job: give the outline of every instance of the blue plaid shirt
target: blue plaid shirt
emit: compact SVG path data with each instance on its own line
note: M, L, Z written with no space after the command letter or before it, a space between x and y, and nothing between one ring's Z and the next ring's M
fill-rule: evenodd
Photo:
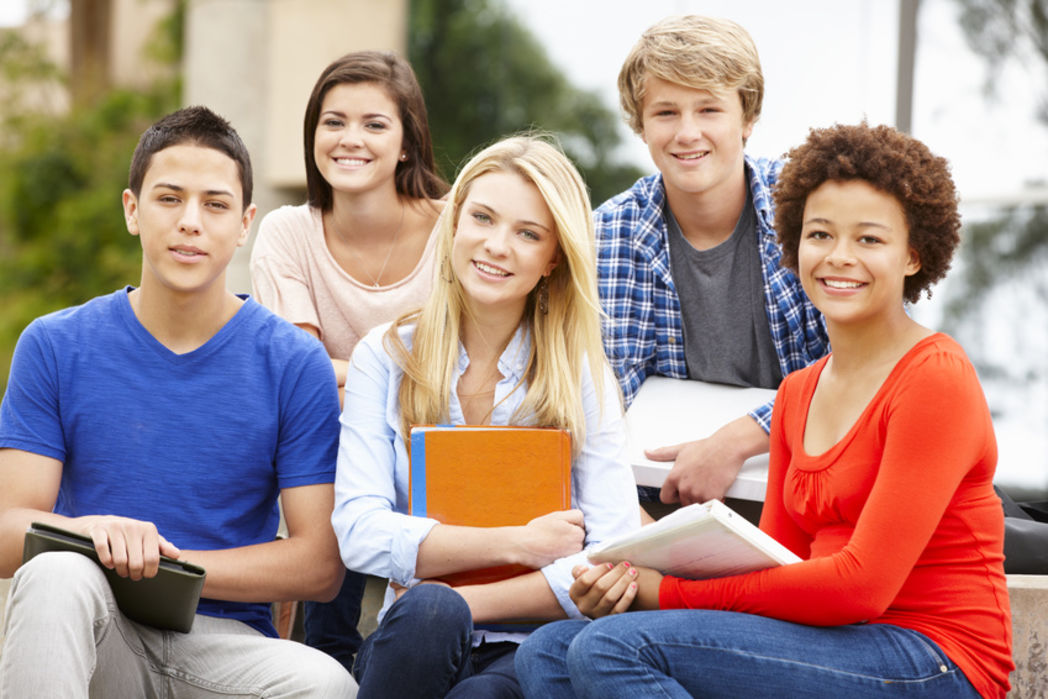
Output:
M600 296L607 317L604 324L604 345L619 381L628 407L646 377L653 374L688 379L679 297L672 276L668 248L668 231L664 214L665 190L660 174L639 179L631 189L607 201L595 211ZM756 216L756 226L769 325L783 376L829 353L829 342L820 313L811 305L794 273L779 266L781 253L773 226L772 190L783 161L745 158ZM770 428L772 402L749 413L767 432Z

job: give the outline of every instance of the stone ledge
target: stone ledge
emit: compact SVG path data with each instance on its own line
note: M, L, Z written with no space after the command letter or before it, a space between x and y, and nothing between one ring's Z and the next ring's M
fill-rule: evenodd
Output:
M1048 575L1007 575L1007 581L1012 615L1013 635L1013 653L1016 669L1011 676L1012 689L1008 695L1008 699L1042 699L1048 696Z

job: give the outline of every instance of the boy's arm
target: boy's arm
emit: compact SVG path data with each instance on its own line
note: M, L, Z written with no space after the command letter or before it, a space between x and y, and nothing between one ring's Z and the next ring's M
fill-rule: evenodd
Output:
M326 602L334 597L340 587L345 570L339 557L337 543L330 521L334 498L332 483L285 488L281 492L282 505L288 532L288 538L232 549L208 551L182 551L182 558L205 568L207 575L202 596L232 601L263 602L306 599Z
M26 529L33 522L49 523L92 538L102 564L117 571L119 575L136 579L157 575L160 554L178 558L181 552L161 536L152 523L109 515L94 515L71 518L52 512L59 491L63 464L57 459L21 450L8 448L0 450L0 481L6 485L0 493L0 577L11 577L21 564Z
M66 519L51 512L57 499L63 464L55 459L20 450L6 448L0 450L0 483L5 484L0 490L0 578L10 578L21 564L25 532L30 522L39 521L67 528Z

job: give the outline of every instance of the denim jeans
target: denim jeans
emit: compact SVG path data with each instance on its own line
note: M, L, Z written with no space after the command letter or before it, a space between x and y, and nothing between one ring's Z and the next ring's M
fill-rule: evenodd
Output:
M440 585L424 584L410 589L390 607L377 629L363 643L354 664L354 674L360 684L359 698L463 698L474 699L519 698L523 696L516 677L513 660L517 643L491 643L472 648L472 616L464 599L452 589Z
M89 697L177 697L187 699L257 697L308 699L314 697L350 698L356 694L354 679L333 658L299 643L271 638L235 619L196 615L190 633L165 631L133 622L119 612L110 587L99 567L91 559L74 552L43 553L20 567L13 578L5 616L5 641L0 663L0 696L10 699L85 699Z
M358 629L363 597L367 576L358 572L347 570L341 587L336 597L328 603L305 601L304 606L304 620L303 625L306 644L330 655L340 662L348 672L352 670L354 656L363 641Z
M881 624L812 627L749 614L702 610L664 610L613 615L593 622L572 620L548 624L532 634L516 653L517 672L526 697L558 698L721 697L920 697L924 699L960 699L979 696L963 673L924 635L901 627Z

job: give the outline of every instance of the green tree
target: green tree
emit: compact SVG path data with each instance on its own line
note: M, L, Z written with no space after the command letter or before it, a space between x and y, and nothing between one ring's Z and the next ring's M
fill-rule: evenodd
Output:
M573 87L552 63L535 37L497 0L412 0L409 24L409 56L425 95L438 163L448 177L452 176L470 153L504 135L531 128L544 129L556 133L590 187L592 201L597 204L629 187L642 173L638 168L615 161L613 155L620 142L617 114L605 106L596 94Z
M128 162L139 135L153 120L179 105L180 80L175 74L145 90L110 89L64 113L39 99L50 88L64 88L67 78L15 30L0 33L0 89L5 97L0 119L0 283L0 386L5 385L12 351L19 333L34 317L74 304L139 279L140 257L138 242L127 234L120 211L120 192L126 187ZM157 29L151 53L166 60L177 59L181 38L181 7Z

